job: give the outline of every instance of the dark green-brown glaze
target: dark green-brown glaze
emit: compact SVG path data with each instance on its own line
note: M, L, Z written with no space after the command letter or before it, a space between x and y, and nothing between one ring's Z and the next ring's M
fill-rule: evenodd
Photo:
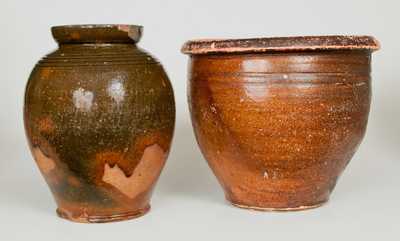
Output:
M79 25L52 27L53 35L59 44L59 48L45 57L37 64L32 72L26 88L24 112L26 131L32 153L54 196L58 205L57 213L62 217L79 222L106 222L127 219L142 215L148 210L151 193L163 167L169 151L175 122L175 107L172 87L161 65L152 57L134 44L139 41L141 27L128 25Z
M371 96L370 69L371 52L379 47L373 37L361 36L313 36L306 37L266 38L230 40L210 40L190 41L183 48L184 52L191 55L189 65L189 103L194 130L201 150L225 191L226 198L233 204L239 207L261 210L299 210L316 207L327 201L340 175L355 152L365 133L368 117Z

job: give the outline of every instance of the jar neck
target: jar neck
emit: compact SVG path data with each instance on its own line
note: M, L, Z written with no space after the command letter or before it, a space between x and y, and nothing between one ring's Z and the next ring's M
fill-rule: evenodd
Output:
M106 42L102 43L60 43L58 44L59 48L67 49L70 48L109 48L116 47L137 48L137 45L134 43L109 43Z
M59 46L58 50L63 53L67 54L71 53L72 54L84 55L87 54L108 53L112 54L117 53L126 53L134 51L135 52L140 51L136 44L132 43L84 43L80 44L62 43L63 44L59 44Z

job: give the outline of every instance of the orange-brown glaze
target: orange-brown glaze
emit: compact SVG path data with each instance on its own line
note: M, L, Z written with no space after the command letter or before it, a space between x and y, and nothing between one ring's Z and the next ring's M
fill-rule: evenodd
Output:
M90 215L86 208L84 208L79 204L73 211L69 210L65 210L61 208L56 209L58 215L62 218L68 219L68 220L81 223L104 223L109 222L129 220L130 219L139 217L145 214L150 210L150 206L146 206L145 208L136 210L132 212L119 213L113 214L97 215L99 214Z
M69 185L74 186L72 187L76 187L78 188L82 186L80 185L82 185L80 181L77 177L73 176L69 176L67 179Z
M51 68L43 68L41 71L41 75L43 79L49 79L51 75L52 71Z
M191 55L189 67L189 103L193 125L198 143L209 164L225 191L226 198L236 206L260 210L300 210L318 206L327 201L338 177L342 172L358 147L365 133L370 105L370 51L365 49L317 51L301 50L282 52L229 53L195 54Z
M40 170L49 186L54 187L61 184L65 178L69 176L64 170L64 166L59 160L57 155L54 151L50 146L48 142L43 140L39 139L34 141L36 143L31 147L31 151L36 162Z
M50 117L46 117L44 118L39 120L38 126L38 130L44 134L49 134L55 130L54 122L52 121Z
M43 152L38 148L34 148L33 150L33 154L35 158L37 164L42 173L47 174L48 174L56 167L55 162L55 161L43 154Z
M132 148L143 155L136 154L124 148L125 152L117 152L105 151L95 155L96 170L96 190L107 196L106 200L115 204L110 206L100 203L81 202L73 201L74 197L71 198L60 192L63 189L75 190L83 193L85 190L94 188L93 184L89 184L68 169L64 164L59 161L57 156L45 141L36 141L36 145L42 146L45 150L45 154L39 147L31 149L37 163L47 182L50 186L56 199L58 206L57 212L59 216L76 222L107 222L124 220L138 217L146 213L150 208L149 204L151 193L165 163L168 153L163 150L160 146L165 142L160 139L164 135L153 133L149 133L149 135L138 138ZM134 165L132 173L128 176L120 165L124 164L130 166ZM144 147L143 143L150 143ZM135 157L139 157L139 160L134 160Z
M158 177L164 164L166 155L165 155L163 150L156 144L150 146L145 149L142 157L139 163L131 176L127 177L117 164L112 167L106 162L104 169L103 181L110 184L119 190L130 198L134 198L139 194L150 188L151 186Z

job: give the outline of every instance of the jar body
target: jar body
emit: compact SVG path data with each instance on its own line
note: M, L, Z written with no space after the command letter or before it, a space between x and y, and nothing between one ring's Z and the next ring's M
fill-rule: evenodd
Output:
M223 53L192 55L189 64L189 103L192 121L198 143L204 155L223 188L227 199L233 204L240 207L264 210L296 210L316 207L327 201L337 179L353 156L365 133L370 105L370 51L315 51L263 53Z
M175 117L175 107L172 87L161 65L152 57L131 43L85 44L62 44L59 49L42 59L35 67L30 77L26 88L24 108L24 117L26 133L32 153L58 204L58 213L61 217L80 222L105 222L126 219L142 215L148 210L151 193L163 167L168 154L173 133Z

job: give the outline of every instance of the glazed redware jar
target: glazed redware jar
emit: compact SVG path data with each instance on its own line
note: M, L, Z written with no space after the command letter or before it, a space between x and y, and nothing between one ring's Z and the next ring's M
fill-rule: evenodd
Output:
M200 147L211 168L224 189L227 200L237 207L261 210L300 210L319 206L327 201L339 176L343 171L357 149L365 133L371 101L370 65L372 52L378 49L378 43L374 38L366 36L314 36L310 37L265 38L230 40L200 40L187 42L183 47L183 52L190 55L189 66L189 104L193 127Z
M59 48L39 61L32 72L26 88L24 111L25 128L32 153L40 170L51 189L58 206L57 212L59 216L77 222L107 222L128 219L140 216L149 210L151 193L167 158L173 133L175 117L174 97L170 82L160 63L136 45L141 36L141 27L133 25L73 25L52 27L53 38L59 43Z

